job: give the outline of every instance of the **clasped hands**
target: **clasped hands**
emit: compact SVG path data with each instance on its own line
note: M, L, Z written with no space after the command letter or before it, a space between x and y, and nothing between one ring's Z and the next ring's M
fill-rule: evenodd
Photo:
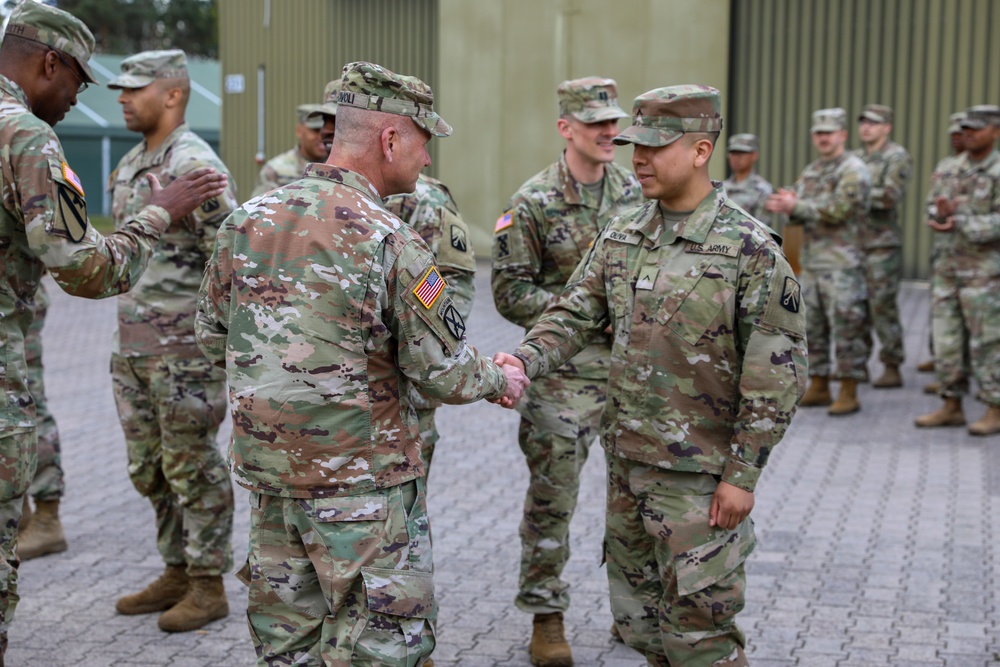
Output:
M505 394L501 397L488 400L505 408L512 409L518 402L531 382L526 375L524 366L520 359L504 352L498 352L493 359L494 363L503 371L507 379L507 388Z
M928 218L927 222L928 226L937 231L942 232L951 232L955 227L955 220L954 216L957 209L956 201L947 198L943 196L938 196L933 200L938 214L934 217Z

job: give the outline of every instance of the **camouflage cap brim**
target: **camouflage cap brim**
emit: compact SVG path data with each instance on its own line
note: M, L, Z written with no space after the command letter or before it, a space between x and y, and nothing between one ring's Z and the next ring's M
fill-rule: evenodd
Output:
M858 120L868 120L872 122L881 124L889 122L887 118L880 114L873 111L864 111L859 115Z
M990 124L985 119L975 118L965 118L959 122L960 129L971 129L978 130L986 127Z
M587 124L620 119L630 116L619 107L603 106L572 112L570 115L580 122Z
M337 104L334 102L329 102L315 106L317 107L307 115L307 120L311 120L319 118L325 120L326 115L335 117L337 112Z
M453 132L453 128L439 116L435 113L424 116L412 116L414 122L434 136L439 137L449 137Z
M684 131L668 130L639 125L633 125L621 131L619 135L612 139L613 143L617 145L636 144L653 147L660 147L669 145L684 135Z
M155 77L149 76L130 74L121 74L107 83L108 89L138 89L146 87L155 81Z
M757 149L753 146L748 144L740 143L732 143L727 147L727 152L739 152L750 153L757 152Z
M839 123L833 122L821 122L813 125L810 130L811 133L824 132L836 132L844 129Z

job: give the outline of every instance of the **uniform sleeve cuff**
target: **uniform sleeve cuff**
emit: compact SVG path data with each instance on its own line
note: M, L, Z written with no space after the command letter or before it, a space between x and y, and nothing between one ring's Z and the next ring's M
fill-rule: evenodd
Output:
M723 471L722 480L734 486L753 493L761 473L761 468L736 459L729 459L727 462Z

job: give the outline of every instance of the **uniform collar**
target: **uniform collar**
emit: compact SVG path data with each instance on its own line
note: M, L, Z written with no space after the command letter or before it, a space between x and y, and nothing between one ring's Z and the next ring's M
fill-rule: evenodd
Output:
M26 94L23 90L17 83L3 75L0 75L0 90L9 94L23 104L25 108L29 108L29 101Z
M318 178L331 181L358 190L367 198L371 199L380 206L385 206L378 191L367 178L360 174L338 166L316 163L309 163L304 170L303 178Z
M712 181L713 189L699 204L687 219L680 223L676 227L666 228L660 210L659 203L655 201L646 202L643 214L628 226L628 230L639 233L656 242L656 246L670 245L680 238L696 243L704 243L712 229L714 222L727 198L721 183L717 181Z
M186 122L183 122L174 129L154 151L147 153L144 147L139 160L141 168L145 169L162 164L165 159L167 154L182 134L188 131L188 126Z
M1000 151L994 149L986 158L979 162L975 162L971 160L967 152L963 152L960 156L962 163L963 170L971 170L983 172L989 169L1000 160Z

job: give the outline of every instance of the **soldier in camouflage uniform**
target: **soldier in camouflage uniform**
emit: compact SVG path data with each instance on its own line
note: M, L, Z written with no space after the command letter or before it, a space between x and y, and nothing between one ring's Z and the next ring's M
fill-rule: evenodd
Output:
M970 108L962 121L964 153L953 159L934 175L928 200L928 223L935 232L935 259L932 283L932 323L935 365L940 395L945 402L941 408L916 419L916 425L922 427L959 426L966 424L961 398L968 392L969 376L974 375L980 387L979 397L988 405L985 415L967 428L970 434L983 436L1000 433L1000 337L996 333L1000 328L1000 153L995 149L1000 133L1000 106L982 105Z
M447 187L436 179L420 174L414 192L386 197L384 201L386 209L411 226L428 245L447 285L448 293L464 322L471 314L475 292L475 258L467 225L461 217L456 203ZM442 402L422 397L411 385L410 400L417 412L422 447L421 456L428 477L435 446L440 438L434 419L435 410Z
M37 468L24 501L24 514L19 527L18 554L21 561L29 560L44 555L63 552L68 548L58 512L60 501L65 489L63 470L61 466L61 450L58 426L48 407L44 381L44 370L42 355L42 332L51 300L43 283L39 282L35 298L35 312L25 340L25 362L27 366L27 387L35 403L36 413L37 451ZM28 495L32 496L35 502L34 514L29 510Z
M755 166L759 158L759 138L752 134L736 134L729 138L727 150L728 163L732 172L731 176L722 182L727 195L753 217L770 226L771 218L764 206L768 196L774 192L772 184L757 173Z
M811 382L801 406L829 406L829 415L845 415L861 410L856 391L857 383L866 377L866 365L871 347L866 283L861 236L870 204L870 174L863 160L846 152L846 112L839 108L818 110L813 115L812 140L821 157L805 168L792 190L782 189L767 200L768 211L790 215L789 224L803 224L803 246L801 255L803 299L806 306ZM837 400L832 402L829 380L834 367L841 384ZM836 349L836 365L831 360L831 341Z
M904 385L898 369L905 359L902 328L897 302L899 282L902 274L902 237L899 226L899 210L913 170L911 157L905 148L890 140L895 112L890 107L877 104L869 104L864 107L858 119L860 136L863 146L852 153L866 163L871 176L871 206L868 223L862 226L862 246L864 250L870 319L881 344L879 358L884 366L884 373L872 383L874 388L895 388Z
M633 124L614 141L634 144L633 166L648 202L619 215L607 225L555 304L549 307L513 355L497 354L498 363L524 365L530 378L542 376L566 362L596 334L611 326L613 338L606 407L601 420L602 441L609 460L606 537L604 542L613 614L627 644L645 655L649 665L696 667L746 665L745 638L734 618L744 605L744 562L756 543L750 513L760 472L789 424L805 384L806 366L805 321L799 285L769 229L740 209L708 175L708 164L722 125L720 92L705 86L687 85L656 89L637 97L633 106Z
M224 223L202 285L197 326L199 345L216 364L227 367L234 427L229 457L239 483L250 490L251 526L249 558L239 575L249 586L248 618L259 665L299 665L411 667L424 664L435 643L432 625L436 616L423 468L417 422L405 385L412 383L426 396L456 404L487 398L512 406L528 381L512 367L502 369L476 353L463 336L464 323L427 246L413 229L384 209L382 196L413 191L420 170L430 162L425 144L433 136L448 136L452 130L434 111L432 90L423 82L362 61L345 66L338 101L337 133L327 165L310 164L302 180L247 202Z
M505 319L529 329L556 298L604 225L623 208L637 204L642 199L636 180L629 171L613 162L619 120L628 115L618 107L615 81L592 77L562 82L557 89L560 111L557 127L567 146L560 159L520 186L496 225L493 246L492 292L498 310ZM559 667L572 664L571 650L564 637L563 614L569 607L569 584L560 578L569 556L569 530L579 491L579 475L595 437L604 403L610 352L610 334L601 331L588 347L562 368L534 383L520 407L519 445L527 460L530 478L520 530L522 550L517 608L534 615L531 657L534 665Z
M337 103L337 98L340 88L340 80L336 79L327 83L324 90L323 102L315 107L309 114L309 120L321 119L320 137L325 150L329 155L335 134Z
M164 574L140 592L119 598L115 609L122 614L164 612L157 621L162 631L191 631L229 613L221 576L232 567L231 544L233 501L231 480L214 438L225 413L225 373L205 358L195 342L194 323L198 288L221 222L237 205L232 186L223 195L208 202L165 233L142 279L129 294L118 299L118 324L111 363L115 398L128 450L129 475L137 491L151 502L156 516L157 546L166 566ZM225 166L209 146L189 129L184 119L190 87L184 52L177 50L143 52L121 61L122 73L107 85L119 91L127 128L143 134L143 140L123 157L109 180L115 225L124 225L148 200L147 173L167 182L194 169L208 166L225 173Z
M251 195L255 197L275 188L285 185L301 178L307 163L322 163L329 154L329 149L324 145L321 135L321 130L324 124L322 116L315 113L320 109L320 105L304 104L297 107L298 121L296 127L297 146L272 158L263 165Z
M79 178L68 164L52 127L63 118L87 85L96 82L87 65L95 44L93 35L83 23L66 12L32 1L20 4L10 16L0 51L0 182L0 243L5 247L0 294L0 341L7 359L0 369L6 400L0 412L0 665L7 642L7 632L18 602L16 540L23 499L36 468L36 412L27 384L24 342L33 316L35 295L44 268L48 268L56 284L67 293L88 298L101 298L125 292L139 279L160 236L173 219L180 219L207 198L217 196L226 185L225 175L201 170L162 189L153 182L150 203L121 229L105 238L88 223L84 190Z

